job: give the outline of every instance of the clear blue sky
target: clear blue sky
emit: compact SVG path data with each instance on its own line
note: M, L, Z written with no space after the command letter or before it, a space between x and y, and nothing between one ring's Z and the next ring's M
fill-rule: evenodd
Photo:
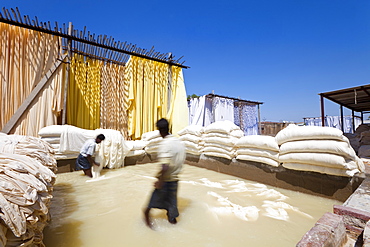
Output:
M185 64L191 68L184 70L185 83L188 95L194 94L202 95L214 92L221 95L262 102L260 119L270 121L289 121L302 122L303 118L320 116L320 102L319 93L362 85L370 83L370 0L242 0L232 1L222 0L154 1L86 0L82 1L76 0L36 0L32 1L18 0L1 0L2 6L8 9L18 7L22 15L36 16L43 22L73 23L76 28L81 30L84 26L93 33L111 36L120 41L126 41L147 49L154 46L156 50L163 53L172 52L177 58L184 56ZM325 100L326 115L340 115L339 106ZM351 114L345 110L344 114Z

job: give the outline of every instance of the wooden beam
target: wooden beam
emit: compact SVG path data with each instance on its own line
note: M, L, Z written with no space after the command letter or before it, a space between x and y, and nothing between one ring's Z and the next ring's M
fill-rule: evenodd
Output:
M67 55L63 55L57 62L53 64L51 68L47 71L45 75L24 101L11 118L6 124L1 131L2 132L8 134L14 127L21 117L26 111L30 106L34 100L39 94L50 80L50 79L54 74L62 63L66 56Z

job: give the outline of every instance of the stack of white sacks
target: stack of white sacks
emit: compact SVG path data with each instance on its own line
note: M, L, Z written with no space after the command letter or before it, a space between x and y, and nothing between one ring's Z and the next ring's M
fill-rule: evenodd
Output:
M208 156L223 157L221 158L232 159L236 156L235 143L240 137L244 136L244 132L236 125L230 121L226 120L224 121L217 121L211 124L204 128L204 133L203 137L204 141L204 148L202 151L202 153Z
M144 149L148 145L148 141L138 140L134 140L132 141L126 141L126 145L129 147L129 151L127 155L127 157L132 157L141 156L145 154L146 153Z
M237 140L235 145L236 149L236 160L242 160L258 162L270 165L275 167L279 167L279 147L274 137L270 136L256 135L252 135L248 136L244 136Z
M56 162L53 156L52 149L49 144L37 138L17 135L0 135L0 204L1 212L0 216L1 220L0 229L0 246L43 246L43 230L49 219L48 209L52 195L53 185L55 181L56 177L53 171L56 171Z
M146 147L145 148L145 152L150 155L156 154L158 150L159 145L163 138L160 135L159 131L157 130L148 132L142 134L141 139L143 141L147 143Z
M192 154L196 155L200 155L204 147L203 132L204 134L204 127L195 125L190 125L181 130L177 133L179 135L179 139L184 143L186 150L186 152Z
M294 170L311 171L340 176L352 176L357 173L364 171L364 164L356 155L348 140L339 129L329 127L307 126L302 126L300 127L292 124L280 131L275 137L277 142L280 146L279 156L279 160L285 168Z
M370 130L367 130L360 133L359 142L358 156L367 164L370 165Z

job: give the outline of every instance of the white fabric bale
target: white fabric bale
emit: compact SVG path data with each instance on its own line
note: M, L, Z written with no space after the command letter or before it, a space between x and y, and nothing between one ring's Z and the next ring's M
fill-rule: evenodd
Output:
M62 133L64 127L68 126L70 125L49 125L51 126L47 126L39 130L38 135L42 137L60 137Z
M251 135L247 136L244 136L235 142L235 146L238 147L250 147L263 149L275 151L279 151L279 148L277 143L274 137L270 136L260 135Z
M204 128L204 133L209 133L213 132L220 133L229 134L234 130L240 130L240 128L232 122L228 120L224 120L226 121L217 121L209 125Z
M279 159L280 163L296 163L313 164L311 165L330 167L342 169L346 169L350 170L357 169L357 163L356 161L348 160L341 156L333 154L319 153L288 153L286 154L281 154L279 155Z
M361 145L358 152L358 156L361 158L370 158L370 145Z
M214 143L221 144L227 146L233 147L235 143L235 140L233 138L229 138L213 137L208 137L204 138L205 145L207 143Z
M270 150L263 149L257 148L239 148L237 149L236 150L236 155L249 155L259 157L264 157L272 159L276 161L279 161L279 152Z
M300 141L292 141L283 143L280 147L280 155L288 153L305 153L303 152L312 153L329 153L338 155L355 160L356 158L356 153L348 142L333 140L304 140Z
M85 142L89 139L94 139L96 138L96 134L94 130L88 130L69 125L60 125L59 127L61 130L60 143L59 152L62 153L79 153L81 148Z
M252 161L266 164L274 167L278 167L279 166L279 162L273 159L272 159L265 157L260 157L252 155L242 154L238 155L237 154L236 159L239 160Z
M354 169L350 170L337 168L320 166L313 165L309 164L297 163L287 163L283 162L282 166L288 169L302 171L310 171L324 174L328 174L337 176L341 176L352 177L357 173L360 171L358 169Z
M289 141L308 140L315 139L339 140L343 140L343 133L341 130L331 127L309 126L299 126L291 124L276 134L275 138L279 146L280 145Z
M129 151L129 147L127 146L123 136L119 131L111 129L96 129L94 135L95 137L100 134L104 134L106 138L101 143L97 145L97 148L96 152L98 157L97 157L100 161L100 167L119 168L124 166L124 160Z
M202 138L193 134L185 134L183 135L182 135L178 138L182 141L187 141L192 142L196 144L198 144L202 139Z
M177 132L178 135L181 136L187 134L195 135L196 136L200 137L204 132L204 128L203 126L195 125L190 125Z
M149 141L156 138L161 137L159 132L158 130L154 130L154 131L147 132L142 134L141 139L141 140L145 141Z

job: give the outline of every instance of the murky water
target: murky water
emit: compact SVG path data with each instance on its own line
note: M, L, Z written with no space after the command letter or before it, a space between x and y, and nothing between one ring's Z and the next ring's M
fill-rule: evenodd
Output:
M167 220L164 210L153 209L151 213L156 230L152 230L145 226L142 213L146 205L153 188L154 177L160 167L155 164L146 164L126 167L115 170L103 170L101 174L108 178L92 182L80 172L58 174L57 182L54 189L54 197L50 210L52 219L49 225L44 229L44 243L49 247L141 246L175 246L180 247L199 246L203 247L240 246L279 246L283 247L294 246L325 212L332 212L333 204L342 204L340 202L273 187L204 169L196 167L185 165L181 174L178 195L180 216L177 225L171 225Z

